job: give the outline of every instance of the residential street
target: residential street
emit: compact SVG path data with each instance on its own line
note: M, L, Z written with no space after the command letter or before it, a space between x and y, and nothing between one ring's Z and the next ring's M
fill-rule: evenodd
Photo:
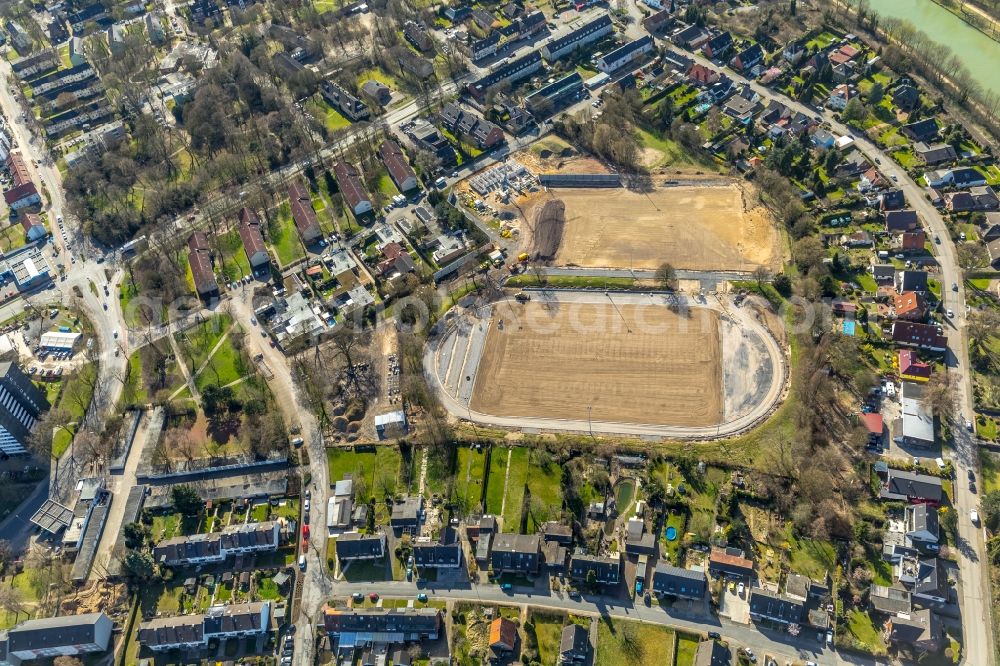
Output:
M600 616L608 616L667 626L681 630L703 634L708 631L718 631L735 646L749 646L758 656L769 654L779 658L815 661L819 664L837 666L844 664L874 666L877 661L852 655L841 655L831 650L827 650L814 633L805 630L798 639L786 633L759 630L753 625L732 624L727 619L686 617L669 614L657 606L647 607L641 603L637 605L630 600L611 599L595 595L585 595L578 602L561 595L517 588L510 592L505 592L496 585L467 585L460 587L443 588L431 583L418 588L416 584L402 581L364 583L335 583L332 591L341 603L358 591L366 595L373 592L385 597L413 597L420 592L426 592L431 600L442 599L475 603L498 603L512 605L529 605L533 607Z

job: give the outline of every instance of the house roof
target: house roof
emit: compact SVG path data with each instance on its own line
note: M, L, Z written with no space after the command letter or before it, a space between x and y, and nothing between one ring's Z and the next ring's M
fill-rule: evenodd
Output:
M900 291L905 292L927 292L929 286L928 279L928 275L926 271L921 271L905 270L898 273L898 282Z
M217 288L217 282L213 273L207 236L202 232L195 232L190 237L188 242L189 254L189 263L196 288L199 293L207 293Z
M936 164L955 160L958 156L953 146L949 144L939 143L929 145L923 142L916 142L913 147L914 152L927 164Z
M307 188L299 180L294 180L289 186L288 191L291 204L291 213L296 226L304 241L322 234L318 220Z
M619 580L621 568L621 556L601 556L582 553L572 555L570 563L571 577L578 580L585 580L590 571L594 572L598 581L613 582Z
M924 304L922 297L917 292L904 292L894 295L894 309L897 316L902 316L917 312L923 312Z
M927 532L937 537L939 530L939 513L936 507L921 503L922 504L908 505L905 510L905 516L906 528L908 532Z
M906 204L905 196L901 189L894 189L883 191L879 198L881 210L886 211L903 208Z
M888 637L890 642L912 644L936 639L940 631L939 624L935 615L929 608L910 613L908 618L896 617L890 619L888 623Z
M359 205L365 202L370 202L370 199L361 182L359 174L355 167L343 161L338 161L334 168L337 183L345 199L349 204L353 210Z
M328 634L337 635L350 632L365 633L435 633L439 630L441 621L440 610L433 608L398 608L390 609L378 608L356 609L341 609L326 607L324 611L324 625Z
M892 324L892 341L898 344L904 344L936 350L942 350L947 348L947 339L939 333L935 326L898 320Z
M266 248L262 234L260 230L260 222L255 212L248 208L244 207L239 211L239 233L246 252L247 256L250 257L260 252L266 253Z
M395 184L400 187L410 178L415 178L415 174L413 170L407 162L399 145L395 141L389 140L384 140L378 149L382 160Z
M26 233L37 227L42 226L41 217L34 213L28 213L21 216L21 225Z
M751 614L758 614L768 618L793 623L801 622L805 612L805 602L759 588L752 588L749 607Z
M919 227L919 219L915 210L908 209L896 210L885 212L885 220L886 230L890 232L896 232L909 231Z
M501 648L510 650L514 648L517 638L517 628L513 621L506 618L501 617L493 620L490 625L489 638L489 646L492 648Z
M909 137L916 141L926 141L934 138L937 134L939 130L938 124L934 118L930 118L919 121L903 125L900 130L904 135Z
M865 426L869 433L881 436L884 429L884 423L881 414L873 413L861 413L861 419L864 426Z
M710 553L709 559L710 563L732 568L743 569L749 571L753 571L753 562L744 556L729 552L720 548L713 547Z
M877 610L894 615L898 613L909 613L911 609L911 597L910 592L898 584L890 587L872 584L870 588L869 600L872 606Z
M13 652L43 650L95 643L99 643L97 628L99 623L111 623L110 618L102 612L28 620L7 631L7 654Z
M355 532L338 535L336 542L336 552L338 559L343 558L347 559L369 557L382 558L385 554L385 548L386 538L384 534L365 535Z
M524 535L512 533L500 533L496 535L493 546L493 552L506 553L538 554L540 548L540 536L536 534L534 535Z
M941 479L937 477L900 470L890 467L887 472L887 479L882 492L883 497L893 499L901 499L914 498L937 502L941 500L943 493Z
M929 378L932 372L932 368L929 364L919 361L916 351L905 349L898 352L898 366L900 375L923 377Z
M581 625L572 621L563 628L560 641L560 654L576 653L577 654L585 654L589 647L589 638L587 630Z

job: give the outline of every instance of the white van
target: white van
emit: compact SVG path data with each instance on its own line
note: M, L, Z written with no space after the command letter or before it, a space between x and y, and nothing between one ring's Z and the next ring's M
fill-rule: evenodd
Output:
M304 554L299 556L298 565L301 571L305 571L306 569L306 558Z

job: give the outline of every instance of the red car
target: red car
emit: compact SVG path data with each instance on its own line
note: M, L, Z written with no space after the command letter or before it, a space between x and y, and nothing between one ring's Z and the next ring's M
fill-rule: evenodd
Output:
M308 540L310 535L310 529L309 525L303 525L302 532L303 539Z
M369 598L373 603L378 601L379 597L378 593L373 592L369 594Z

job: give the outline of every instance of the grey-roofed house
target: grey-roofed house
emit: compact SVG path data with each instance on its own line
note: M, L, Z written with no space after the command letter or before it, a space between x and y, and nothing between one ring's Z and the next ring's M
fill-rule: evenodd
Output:
M956 160L958 156L953 146L949 144L939 143L929 145L923 142L916 142L913 147L914 154L927 165L935 165Z
M894 576L898 582L911 592L911 601L922 606L938 606L948 601L949 595L949 589L947 585L947 577L942 571L937 557L928 557L924 558L914 555L907 555L899 559L894 566Z
M594 19L562 36L555 37L542 46L541 54L548 63L554 61L612 33L614 28L611 18L606 12Z
M929 291L928 273L924 271L903 270L897 274L896 288L898 293L915 292L919 294L925 294Z
M903 210L893 210L885 213L885 228L888 233L898 233L912 231L920 228L919 219L915 211L911 209L905 209Z
M568 554L568 548L556 541L547 540L543 540L541 544L542 558L545 568L551 575L564 575L566 570L566 565Z
M923 652L935 652L941 647L941 628L936 616L930 609L910 613L908 617L898 617L890 618L886 624L885 637L891 644L908 646Z
M938 505L943 497L941 478L907 471L889 468L886 473L886 480L882 485L880 497L884 499L928 502Z
M390 88L383 83L375 80L367 80L362 86L362 92L381 106L385 106L390 103L392 94Z
M593 571L594 582L603 585L617 585L621 579L621 556L600 556L585 554L575 554L571 557L570 568L570 576L572 580L579 582L586 582Z
M589 635L587 629L578 623L572 622L564 627L561 634L558 661L559 665L578 663L585 663L589 657L590 649Z
M892 91L892 101L894 105L906 111L910 111L918 105L920 100L918 91L914 86L907 84L900 84Z
M158 618L141 623L137 634L140 644L156 652L164 652L179 649L188 650L206 648L211 640L223 640L261 636L269 632L271 627L271 601L212 606L203 614Z
M542 525L540 532L544 541L554 541L566 546L571 545L573 540L573 529L568 525L555 521L548 521Z
M912 607L909 591L897 583L891 587L882 585L872 584L870 588L869 601L872 607L881 612L893 615L902 614L910 614Z
M921 386L913 382L903 382L903 388L901 398L901 435L903 444L910 447L929 448L936 445L933 410L923 398L923 390Z
M413 552L414 564L421 568L459 568L462 563L462 548L455 529L448 525L439 539L433 539L429 537L418 537L413 543Z
M904 193L900 189L884 190L879 196L879 208L882 212L901 209L906 206L906 201Z
M386 609L382 608L348 609L325 607L324 612L323 624L328 636L337 639L340 648L349 648L360 647L376 642L394 644L425 640L437 640L441 630L441 610L433 608L402 608Z
M894 283L896 270L894 265L890 264L874 264L871 269L873 278L878 285L891 285Z
M499 533L494 537L490 558L491 567L495 575L505 572L527 574L534 574L538 572L541 556L541 541L539 535L524 535L509 533Z
M939 129L937 122L934 118L929 118L923 120L901 126L899 130L901 134L915 142L925 142L933 140L937 136Z
M370 535L353 532L339 535L336 541L336 553L338 562L343 563L359 560L366 560L381 559L385 557L386 549L386 536L382 533Z
M274 552L280 544L280 524L276 521L265 522L231 525L218 532L177 537L161 541L153 549L154 560L158 563L169 566L182 566L203 564L223 561L231 556L262 552Z
M420 515L423 509L423 497L419 496L407 496L400 502L393 504L391 513L390 524L394 530L405 532L411 532L418 529L420 521Z
M627 538L625 545L625 552L629 555L655 555L657 551L657 545L656 536L651 533L645 533L635 538Z
M102 612L77 615L27 620L0 634L0 664L19 664L24 661L57 657L63 655L80 655L104 652L109 647L113 626L112 620Z
M753 620L758 621L764 620L784 624L796 624L801 623L805 615L805 605L803 601L768 591L761 588L752 588L750 602L750 615Z
M907 545L911 547L929 549L937 549L939 540L939 514L937 508L926 504L913 504L905 507L904 524L905 536L907 541Z
M698 600L703 599L707 588L707 581L704 570L696 569L685 569L660 562L655 568L652 585L653 592L659 595L669 595L677 597Z

